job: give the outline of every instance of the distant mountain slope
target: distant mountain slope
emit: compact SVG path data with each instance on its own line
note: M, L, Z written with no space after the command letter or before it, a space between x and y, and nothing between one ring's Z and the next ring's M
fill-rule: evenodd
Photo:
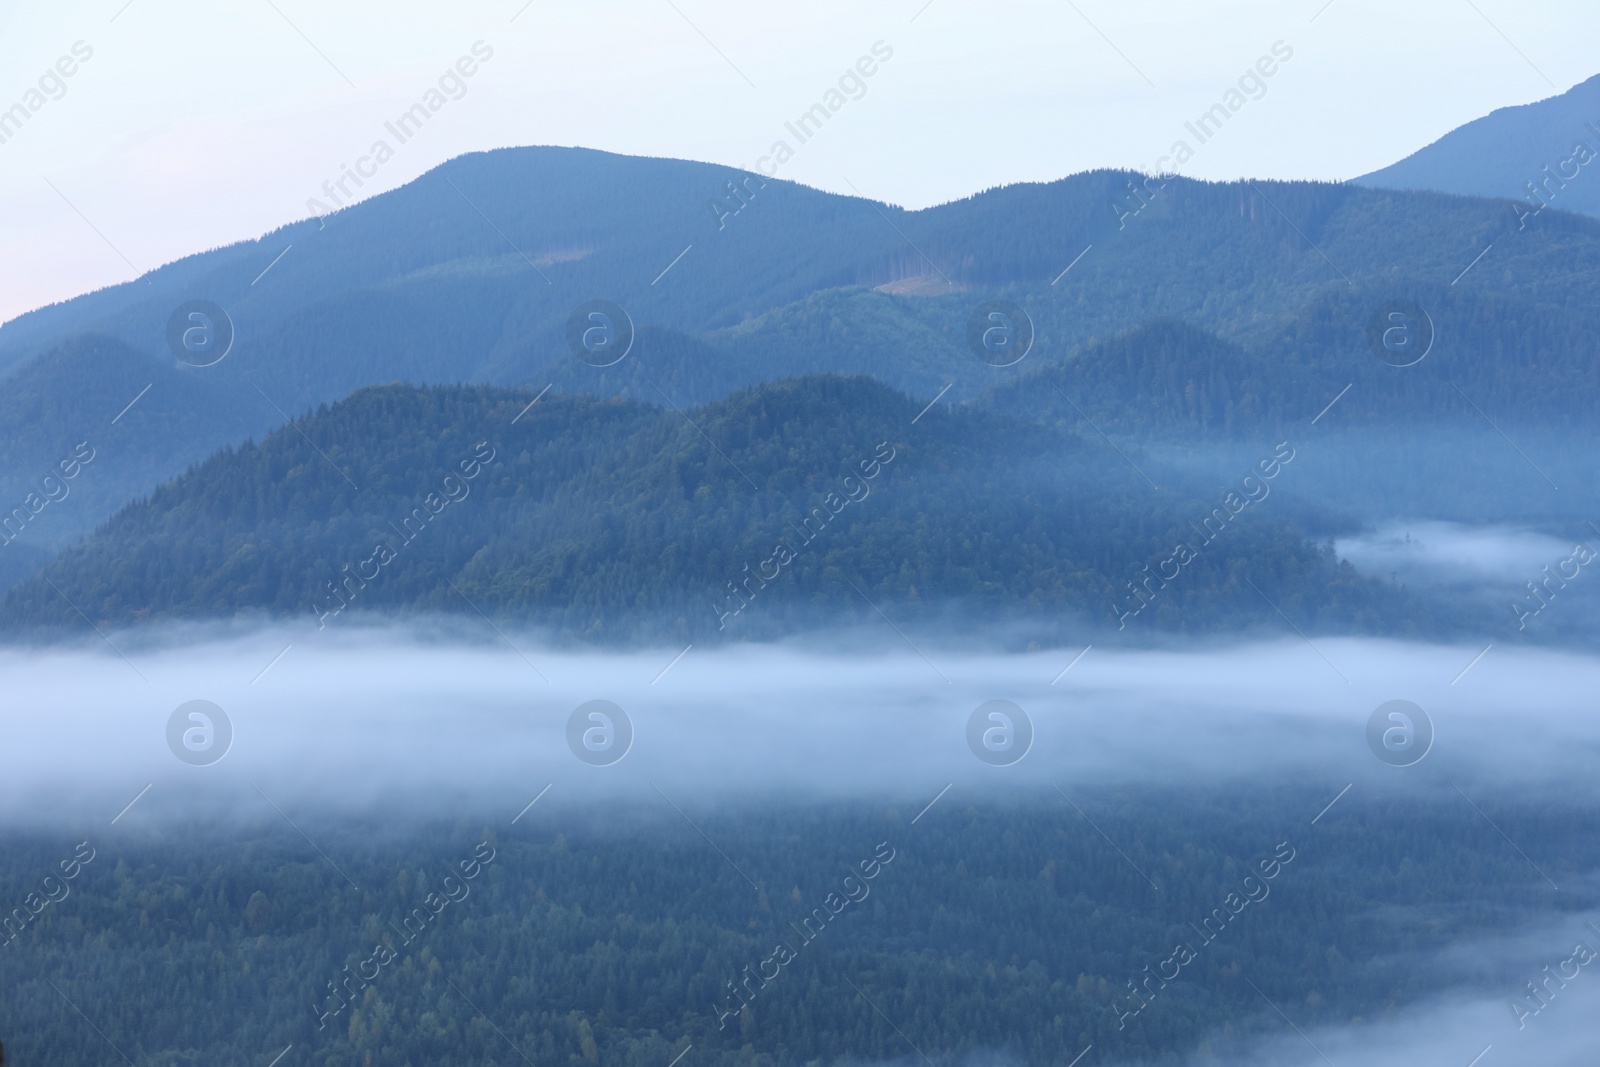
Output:
M1327 292L1283 322L1240 345L1176 320L1158 320L992 385L980 403L1015 416L1063 420L1072 428L1088 417L1104 432L1144 442L1249 439L1307 422L1337 396L1341 427L1433 429L1482 427L1488 410L1496 423L1509 429L1591 431L1600 425L1600 377L1595 373L1600 311L1551 315L1536 305L1463 286L1419 286L1410 291L1431 322L1431 348L1411 366L1393 366L1378 357L1368 330L1372 309L1380 303L1381 291Z
M1308 446L1284 492L1366 520L1428 516L1466 522L1529 524L1581 538L1600 507L1600 471L1588 460L1600 441L1600 377L1595 371L1600 312L1550 315L1536 305L1460 285L1411 290L1434 322L1432 349L1415 365L1394 367L1376 357L1366 324L1377 294L1330 290L1289 320L1239 345L1174 319L1154 322L991 385L973 405L1097 440L1101 434L1154 452L1199 478L1228 479L1265 443L1283 439Z
M1420 190L1509 199L1536 209L1543 203L1560 210L1600 216L1600 145L1600 78L1599 74L1557 96L1526 105L1503 108L1463 125L1404 159L1353 181L1367 187Z
M347 610L481 612L589 638L768 636L822 623L871 622L880 608L905 625L933 622L951 610L1051 633L1110 627L1133 608L1146 632L1277 625L1275 612L1242 578L1247 576L1306 628L1424 632L1450 626L1397 590L1358 577L1284 523L1283 512L1215 513L1229 488L1151 490L1132 478L1115 452L1056 431L978 411L932 410L867 378L808 377L750 390L686 412L621 401L545 396L479 387L369 389L242 449L227 449L133 506L0 601L0 614L11 628L83 627L78 610L102 625L256 612L299 616L308 626L337 625ZM1131 584L1196 537L1202 519L1217 535L1180 567L1181 579L1144 586L1153 603L1141 607Z
M283 419L265 398L240 382L206 376L202 370L155 359L103 334L74 337L0 382L0 555L21 555L23 545L53 555L124 503L213 452L218 441L239 440L262 433ZM61 461L79 450L91 457L69 478L62 478ZM0 568L0 589L17 573L14 565ZM17 521L20 506L27 521Z
M389 383L518 385L681 405L706 402L738 388L809 372L868 374L927 401L957 402L1156 318L1178 319L1259 352L1261 340L1338 291L1358 294L1339 311L1358 334L1377 303L1418 292L1491 290L1538 337L1580 338L1591 326L1600 288L1600 222L1552 212L1521 234L1503 203L1316 183L1206 183L1105 171L999 189L916 213L699 163L626 157L577 149L527 148L476 154L451 161L405 186L318 221L301 222L255 241L190 257L134 281L23 316L0 329L0 379L40 402L0 405L0 448L13 449L22 470L43 461L29 443L75 436L84 376L55 356L91 333L148 359L153 374L132 388L158 382L134 412L167 412L121 441L116 495L54 515L61 536L77 535L199 458L366 386ZM564 332L575 307L594 298L622 304L640 330L634 351L616 367L595 368L574 358ZM1037 330L1032 353L1017 367L993 369L967 347L967 322L982 303L999 296L1025 307ZM213 367L189 368L165 348L168 317L191 298L218 302L237 328L233 351ZM1261 398L1294 394L1264 365ZM1443 312L1440 335L1477 343ZM711 208L732 202L731 182L745 203L735 215ZM1495 246L1452 290L1450 285L1488 244ZM161 401L163 376L185 386Z

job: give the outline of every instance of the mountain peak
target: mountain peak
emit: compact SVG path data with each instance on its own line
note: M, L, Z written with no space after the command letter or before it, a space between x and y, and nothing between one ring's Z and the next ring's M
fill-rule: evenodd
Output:
M1501 108L1462 126L1394 164L1352 180L1362 186L1429 191L1519 200L1540 211L1541 205L1600 217L1600 179L1589 175L1590 165L1600 154L1600 75L1596 75L1553 97L1526 104Z

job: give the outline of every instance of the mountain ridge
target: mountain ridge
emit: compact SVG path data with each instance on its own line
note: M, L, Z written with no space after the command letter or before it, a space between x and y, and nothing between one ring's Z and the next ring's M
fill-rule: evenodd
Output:
M1423 190L1509 200L1521 223L1548 208L1600 217L1600 181L1585 172L1600 152L1600 75L1596 75L1550 98L1498 109L1458 127L1393 164L1351 180L1366 187Z

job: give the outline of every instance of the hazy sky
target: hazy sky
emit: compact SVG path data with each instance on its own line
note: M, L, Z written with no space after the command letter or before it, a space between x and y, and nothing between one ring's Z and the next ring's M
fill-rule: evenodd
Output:
M1171 0L1157 5L1098 0L889 0L772 5L710 0L472 0L323 4L302 0L235 0L227 5L148 0L37 4L0 0L0 111L25 100L61 57L93 50L69 78L46 82L43 105L0 148L0 252L6 266L0 318L124 279L185 254L249 237L308 214L307 199L359 157L477 41L492 52L453 99L364 186L366 194L394 187L462 151L523 144L573 145L752 166L793 119L819 100L878 41L894 52L839 114L781 170L784 178L918 207L1018 180L1047 180L1097 166L1150 167L1277 42L1291 53L1252 102L1178 171L1197 177L1349 178L1389 163L1489 109L1551 96L1592 75L1600 7L1591 0Z

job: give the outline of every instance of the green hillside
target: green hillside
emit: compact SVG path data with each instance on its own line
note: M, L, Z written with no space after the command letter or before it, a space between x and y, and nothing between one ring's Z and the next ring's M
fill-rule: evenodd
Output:
M102 624L274 612L322 626L365 612L481 612L596 639L762 637L817 623L879 622L879 609L910 625L983 617L1021 622L1053 640L1070 631L1131 626L1149 633L1282 625L1269 598L1304 628L1438 633L1454 626L1398 591L1359 577L1297 531L1293 508L1251 506L1263 476L1251 465L1227 485L1166 478L1157 491L1115 451L1059 430L979 410L931 409L870 379L814 376L751 389L694 409L559 395L478 387L373 387L255 443L225 450L134 504L0 602L11 626L83 626L77 611ZM1289 468L1295 450L1288 445L1260 459L1267 481ZM1191 543L1194 558L1173 560L1178 542Z

